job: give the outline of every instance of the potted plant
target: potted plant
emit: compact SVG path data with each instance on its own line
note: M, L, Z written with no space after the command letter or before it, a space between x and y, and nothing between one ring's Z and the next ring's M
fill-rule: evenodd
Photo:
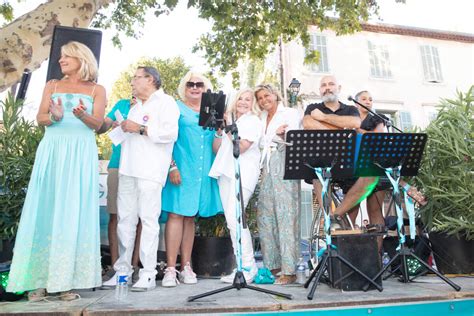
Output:
M437 118L429 124L425 131L428 135L428 141L420 170L416 180L417 185L422 188L429 201L427 205L419 210L420 217L428 229L433 248L438 269L443 273L474 273L474 129L474 85L465 93L458 92L455 100L442 100ZM443 246L442 241L448 242Z
M235 265L234 257L231 239L226 224L224 215L220 214L215 216L207 218L200 217L196 219L196 232L192 254L192 258L193 268L196 274L202 277L219 277L231 273Z
M192 255L193 268L197 275L207 277L219 277L225 275L230 274L235 267L235 257L229 232L223 213L213 217L207 218L198 218L196 221L196 233ZM256 229L256 214L255 207L256 195L254 195L249 202L246 209L247 224L252 234L255 235Z
M17 229L35 157L37 147L44 134L43 129L35 125L21 116L23 100L16 100L10 93L5 100L0 102L0 108L3 115L3 123L0 127L0 203L1 207L0 216L0 239L2 242L0 249L0 262L9 261L12 257L12 252L13 242Z

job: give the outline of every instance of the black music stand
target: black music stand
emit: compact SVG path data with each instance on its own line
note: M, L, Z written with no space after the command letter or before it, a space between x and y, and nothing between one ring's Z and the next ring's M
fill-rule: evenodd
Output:
M322 259L314 270L303 287L308 288L314 277L315 279L313 285L307 297L309 299L313 299L314 293L320 280L324 272L328 273L330 285L334 285L342 281L342 279L334 280L332 265L332 260L338 260L347 266L351 271L356 273L373 285L381 292L383 288L339 254L337 248L333 246L331 241L330 220L329 216L330 212L331 181L332 177L341 178L353 177L354 161L357 139L356 132L352 130L300 130L288 132L286 140L291 146L287 146L285 164L285 174L284 179L314 179L316 175L322 185L323 207L325 219L326 249L323 254Z
M422 133L406 133L402 134L382 133L365 133L362 138L359 149L355 172L356 176L387 176L393 187L392 193L397 213L397 220L399 243L396 255L389 262L372 280L377 280L391 265L396 260L401 256L400 264L390 275L399 270L401 274L400 280L405 283L411 282L416 276L410 278L408 270L407 258L411 257L417 260L427 269L435 274L458 292L461 288L429 265L415 254L413 249L406 247L405 238L405 228L403 222L403 211L401 205L401 199L399 189L399 181L401 176L416 176L421 163L422 154L427 140L427 135ZM414 239L414 214L408 214L412 233L410 238ZM362 290L367 290L370 284L366 284Z

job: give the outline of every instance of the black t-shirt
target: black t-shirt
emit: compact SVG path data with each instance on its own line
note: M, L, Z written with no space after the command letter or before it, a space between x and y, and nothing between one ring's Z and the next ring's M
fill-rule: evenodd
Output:
M382 123L385 127L385 120L384 122L381 118L368 114L366 118L361 122L361 124L360 128L367 131L372 131L376 128L378 124ZM381 116L388 120L388 119L385 115L381 114L378 114Z
M359 112L357 108L355 106L347 105L341 102L339 102L340 106L336 111L333 111L324 105L324 103L316 103L308 105L306 109L304 114L309 116L314 109L318 109L325 114L332 114L342 116L353 116L360 117Z
M318 109L325 114L332 114L340 116L351 116L360 117L359 111L358 110L355 106L347 105L341 102L339 102L340 106L336 111L333 111L324 105L324 103L316 103L308 105L306 109L304 114L309 116L314 109ZM312 183L312 179L305 179L305 182L310 184ZM316 179L316 176L314 176L314 179Z

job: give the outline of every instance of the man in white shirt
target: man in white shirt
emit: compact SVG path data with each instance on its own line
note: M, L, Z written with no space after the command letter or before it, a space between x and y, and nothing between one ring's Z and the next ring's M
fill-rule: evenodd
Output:
M139 273L139 280L133 285L132 290L145 291L155 288L155 283L159 229L158 219L161 212L161 192L166 180L173 150L173 145L178 135L178 121L180 113L175 100L160 89L161 84L160 75L154 67L138 67L131 82L133 93L138 102L131 108L127 119L121 123L122 130L127 133L127 137L122 143L122 148L119 172L118 205L118 224L119 258L114 265L115 271L126 270L129 275L133 272L131 262L134 246L135 232L138 219L142 221L142 228L139 253L141 262L143 266ZM115 285L116 277L103 284L107 286Z

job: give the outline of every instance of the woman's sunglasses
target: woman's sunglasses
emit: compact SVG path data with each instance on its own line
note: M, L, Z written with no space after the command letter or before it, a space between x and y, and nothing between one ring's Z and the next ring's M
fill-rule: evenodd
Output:
M203 88L204 86L204 82L193 82L189 81L185 83L187 88L192 88L194 87L199 88Z

